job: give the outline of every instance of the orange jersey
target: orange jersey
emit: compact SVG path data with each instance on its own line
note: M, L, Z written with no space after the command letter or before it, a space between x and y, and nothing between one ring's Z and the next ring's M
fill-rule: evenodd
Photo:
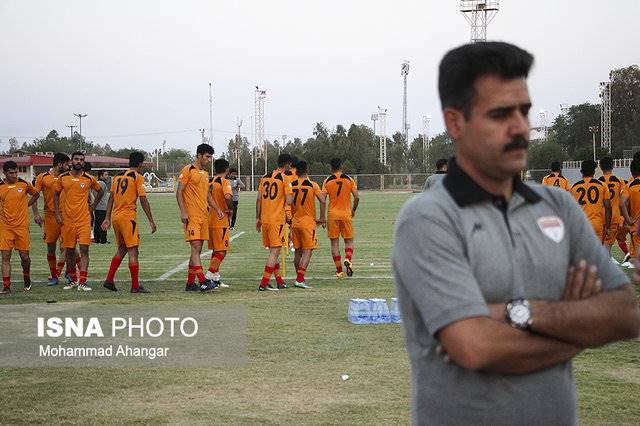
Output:
M355 181L352 178L341 172L336 172L324 180L322 188L322 192L329 196L328 219L351 219L352 215L351 206L351 191L357 189Z
M89 207L89 191L92 189L100 192L102 188L95 178L91 175L85 172L76 177L69 172L65 172L59 176L59 178L55 183L55 190L60 194L59 199L60 208L64 223L91 223L91 218Z
M570 192L571 186L568 180L563 176L559 173L552 172L552 173L548 175L543 178L542 183L544 185L554 186L559 187Z
M299 228L307 228L316 229L316 204L315 202L316 196L321 194L321 190L318 184L306 178L302 179L298 178L292 182L293 200L292 206L293 214L292 227Z
M604 201L609 199L610 195L608 188L603 183L596 179L591 177L586 177L572 185L571 193L581 206L587 217L592 224L598 224L601 226L605 226L605 212Z
M5 181L0 182L0 221L3 227L8 228L12 228L28 226L29 222L28 205L28 201L27 196L36 194L37 192L31 184L19 178L16 183L10 184Z
M233 192L229 180L221 176L214 176L210 181L210 190L215 202L224 213L222 220L218 218L216 210L212 209L209 215L209 228L225 228L229 227L229 216L227 212L227 202L225 196L228 195L232 198Z
M610 173L600 176L599 181L601 182L606 186L609 191L610 201L611 199L612 222L619 220L621 214L619 204L621 197L625 190L625 185L624 181L615 176Z
M48 171L40 174L36 178L34 187L37 192L42 192L44 199L44 213L47 215L54 215L55 213L54 203L55 183L58 181L59 177L54 176L52 172Z
M628 183L625 190L625 194L629 200L629 215L632 221L637 222L640 217L640 177L636 177Z
M144 186L144 177L131 168L123 173L118 175L113 178L111 189L113 200L112 219L124 219L135 220L137 211L137 201L138 197L146 197L146 192Z
M292 188L289 180L281 169L276 170L263 176L260 180L259 189L261 196L261 206L260 219L263 224L285 224L285 215L286 195L292 194Z
M208 218L208 202L209 176L206 170L199 169L193 165L186 165L181 171L179 178L179 182L185 185L183 193L183 202L187 213L190 218L199 218L205 220Z

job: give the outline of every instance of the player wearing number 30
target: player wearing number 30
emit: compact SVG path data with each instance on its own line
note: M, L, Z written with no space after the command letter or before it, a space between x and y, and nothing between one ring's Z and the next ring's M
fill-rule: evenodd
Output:
M583 179L575 183L571 189L571 193L582 208L593 228L599 240L604 243L610 231L611 219L611 203L609 190L603 183L594 178L596 166L595 161L589 160L582 162L581 172Z
M131 293L150 293L147 289L139 285L139 274L138 247L140 243L139 230L136 214L136 203L139 198L140 204L148 219L151 227L151 232L155 233L157 228L154 222L144 186L144 179L140 172L144 158L144 154L135 151L129 154L129 165L130 169L113 178L111 190L112 194L107 205L106 216L101 225L102 230L106 231L112 223L117 247L104 284L105 288L112 291L117 291L114 282L115 274L125 255L129 255L129 268L131 276Z

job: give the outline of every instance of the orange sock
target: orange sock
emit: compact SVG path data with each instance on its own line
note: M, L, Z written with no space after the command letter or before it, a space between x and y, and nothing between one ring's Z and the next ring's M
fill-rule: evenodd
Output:
M342 269L341 256L337 255L339 256L333 256L334 263L336 267L336 272L342 272Z
M280 285L284 284L284 281L280 273L280 264L278 263L276 263L274 267L274 274L277 284Z
M226 252L215 252L212 256L210 263L209 271L213 273L219 272L219 269L220 265L224 259L226 254Z
M47 255L47 259L52 279L58 278L58 274L56 262L56 258L55 254L53 255Z
M345 248L345 254L346 260L351 261L353 254L353 248L349 247L350 248Z
M83 285L86 284L87 278L87 271L80 271L79 276L80 274L80 278L79 285Z
M296 281L300 283L303 282L304 282L304 277L306 270L307 269L303 267L299 267L297 270L297 276Z
M265 266L262 279L260 283L260 287L265 288L268 284L271 276L274 271L274 267Z
M189 263L188 269L188 273L187 284L194 284L195 278L195 273L192 265L190 264Z
M204 284L205 280L205 277L203 271L202 266L194 266L194 273L197 277L200 284Z

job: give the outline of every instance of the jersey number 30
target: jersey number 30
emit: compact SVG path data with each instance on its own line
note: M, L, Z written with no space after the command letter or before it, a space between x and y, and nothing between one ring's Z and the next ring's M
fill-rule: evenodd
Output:
M266 199L268 198L272 200L275 200L278 195L278 187L276 182L268 183L270 182L264 182L263 185L264 189L263 198Z

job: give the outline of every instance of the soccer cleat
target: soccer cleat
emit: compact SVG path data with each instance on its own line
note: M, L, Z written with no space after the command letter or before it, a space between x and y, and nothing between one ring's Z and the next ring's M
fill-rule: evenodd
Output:
M114 292L118 291L118 290L113 282L105 281L104 280L103 286L104 288Z
M213 281L209 280L205 280L205 282L200 285L200 291L202 292L206 292L214 290L216 287L217 289L217 284Z
M278 290L283 289L287 289L288 287L287 285L283 283L284 284L278 284L277 287Z
M295 280L294 287L306 289L310 289L311 287L307 285L305 281L301 282L296 281Z
M79 284L77 287L77 291L87 292L92 291L92 288L87 286L86 284Z
M142 286L138 286L138 288L131 288L131 293L151 293L150 291L146 289Z
M0 291L0 295L7 295L11 294L11 290L10 287L3 287L2 291L1 289Z
M270 284L267 285L267 289L273 291L278 291L279 289L273 286L274 285L270 283Z
M225 283L220 280L216 281L214 281L217 285L217 287L222 288L227 288L231 287L229 285Z
M345 259L344 264L346 268L346 272L347 276L351 277L353 274L352 263L350 260L346 260Z
M635 269L635 265L632 262L628 261L627 263L626 261L627 268L631 269Z
M214 273L208 270L205 275L206 280L217 281L219 280L219 273Z
M74 288L78 286L78 284L72 281L71 282L64 286L63 289L64 290L69 290Z
M47 285L50 286L54 286L59 284L59 282L58 278L49 278Z
M629 262L629 261L631 257L631 253L627 253L621 263L623 264Z
M340 279L344 278L344 272L337 272L335 273L336 279Z
M278 289L274 287L270 284L265 286L259 285L258 291L267 291L265 290L274 291L278 291Z
M25 284L23 288L23 292L27 292L31 290L31 283L27 284Z
M612 255L611 260L611 262L615 264L616 265L620 265L620 264Z
M74 283L74 282L70 275L66 272L65 271L64 276L67 281L67 284L71 284Z
M200 287L194 283L191 284L187 283L185 287L185 291L189 292L190 291L200 291Z

